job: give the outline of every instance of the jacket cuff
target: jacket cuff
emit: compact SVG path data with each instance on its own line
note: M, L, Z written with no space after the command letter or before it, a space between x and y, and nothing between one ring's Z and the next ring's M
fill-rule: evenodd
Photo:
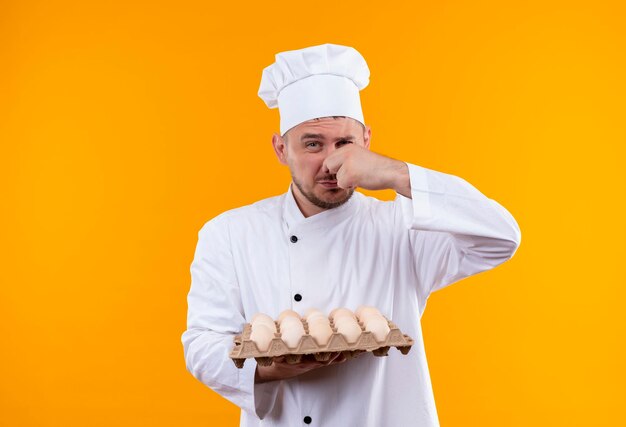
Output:
M250 358L245 363L243 367L240 371L240 386L247 396L243 410L246 410L249 414L261 419L267 416L273 409L276 399L280 382L276 381L257 384L255 382L255 375L257 364L256 359Z
M433 220L433 209L431 197L432 190L429 184L427 170L422 167L405 162L408 166L411 192L411 199L398 194L402 208L404 223L407 228L416 229Z

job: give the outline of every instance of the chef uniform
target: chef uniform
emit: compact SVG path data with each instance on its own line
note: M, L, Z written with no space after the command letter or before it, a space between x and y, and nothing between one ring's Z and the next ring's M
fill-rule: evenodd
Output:
M187 369L199 380L241 408L241 426L413 426L430 427L439 425L425 353L420 320L430 294L463 278L493 268L514 256L522 238L516 221L506 209L461 178L408 163L412 200L398 194L394 201L380 201L357 192L342 206L305 218L296 203L291 186L285 194L226 212L205 223L198 234L199 238L191 268L191 287L188 297L188 328L182 336ZM416 341L407 356L392 348L386 358L366 353L340 364L319 368L291 379L255 384L256 360L248 358L239 370L228 356L235 337L257 312L274 317L287 308L302 314L311 307L327 312L340 306L354 310L361 305L373 305ZM327 44L276 55L276 63L265 69L259 94L271 106L280 106L281 133L310 118L340 115L363 121L358 93L367 83L370 73L361 55L352 48Z

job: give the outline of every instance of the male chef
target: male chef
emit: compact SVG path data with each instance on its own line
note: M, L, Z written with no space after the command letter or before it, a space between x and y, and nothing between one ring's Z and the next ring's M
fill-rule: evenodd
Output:
M276 54L274 63L263 70L259 95L269 107L280 111L280 134L273 135L272 144L279 161L290 169L292 181L286 193L224 213L203 224L191 268L191 286L188 296L188 327L182 336L187 369L199 380L241 408L241 426L411 426L430 427L439 425L425 353L420 320L430 294L463 278L491 269L513 257L522 238L516 221L506 209L461 178L370 152L371 129L364 122L359 93L369 83L369 69L363 57L352 47L326 44ZM416 341L407 356L392 348L386 358L366 353L347 361L337 354L328 363L308 362L292 365L280 360L268 367L260 367L250 358L239 370L229 357L234 338L257 312L276 318L286 308L303 314L309 307L328 312L341 306L354 310L361 305L373 305ZM358 187L371 190L392 189L398 194L394 201L381 201L354 191Z

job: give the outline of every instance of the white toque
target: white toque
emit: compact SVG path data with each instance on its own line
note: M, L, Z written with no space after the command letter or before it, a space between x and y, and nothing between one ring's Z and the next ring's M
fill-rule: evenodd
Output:
M320 117L335 116L343 116L350 117L364 124L359 92L368 85L370 72L364 58L358 51L351 47L332 44L323 44L302 49L282 52L275 55L275 62L264 69L258 94L269 108L279 108L280 116L280 131L282 136L290 129L305 121Z

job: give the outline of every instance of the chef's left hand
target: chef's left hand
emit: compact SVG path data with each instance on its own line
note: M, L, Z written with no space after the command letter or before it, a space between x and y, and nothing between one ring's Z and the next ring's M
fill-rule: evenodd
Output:
M344 145L328 156L324 161L322 166L324 173L336 174L337 185L345 189L359 187L370 190L392 189L406 197L411 197L408 169L406 163L373 152L359 145L353 143Z
M285 361L285 356L275 357L270 366L261 366L257 364L255 375L255 383L261 383L292 378L296 376L301 375L310 371L324 367L345 362L347 360L344 354L340 352L332 352L328 360L323 362L315 360L310 357L307 358L303 357L302 361L295 364L291 364Z

